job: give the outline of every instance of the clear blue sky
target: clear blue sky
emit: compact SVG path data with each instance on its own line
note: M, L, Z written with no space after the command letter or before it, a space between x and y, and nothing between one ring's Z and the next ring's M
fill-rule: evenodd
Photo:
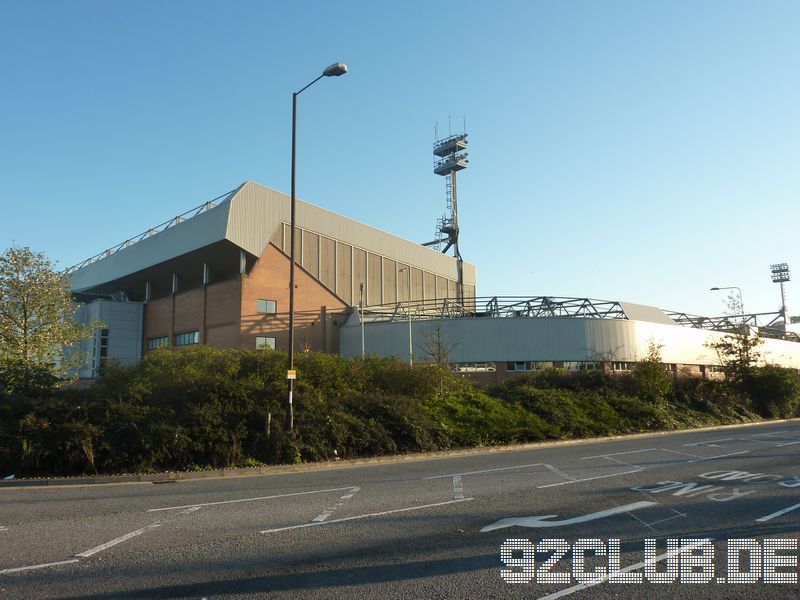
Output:
M625 300L708 315L722 314L724 294L708 292L710 286L740 285L748 311L777 311L780 291L769 279L770 263L788 261L797 279L787 286L791 313L800 315L800 3L793 1L645 1L393 2L143 1L139 2L0 0L0 245L27 244L68 266L249 180L289 192L291 95L333 61L347 62L350 74L323 80L300 96L298 195L314 203L418 242L430 240L445 203L444 180L431 172L434 125L446 134L450 115L456 132L466 116L472 165L459 179L462 254L479 267L479 295L562 295Z

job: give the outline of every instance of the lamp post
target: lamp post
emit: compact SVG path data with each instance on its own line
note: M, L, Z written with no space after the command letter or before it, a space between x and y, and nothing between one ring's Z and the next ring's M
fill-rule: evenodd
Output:
M413 367L413 354L412 331L411 301L412 296L411 287L411 273L409 267L401 267L398 272L408 272L408 310L407 314L408 318L408 339L409 345L408 349L409 361L409 366Z
M724 287L714 287L710 288L710 291L717 291L733 289L737 290L739 298L739 307L741 311L742 324L745 325L746 323L741 289L737 286L726 286Z
M347 72L347 66L342 63L334 63L325 69L321 75L292 95L292 145L291 168L290 243L289 314L289 329L288 370L287 374L288 386L288 392L286 426L289 433L293 433L294 424L293 401L294 363L294 302L295 250L296 216L296 150L297 98L299 94L324 77L340 76Z
M360 293L359 308L360 318L361 340L361 357L363 361L365 358L365 334L364 311L364 283L360 283L359 286Z

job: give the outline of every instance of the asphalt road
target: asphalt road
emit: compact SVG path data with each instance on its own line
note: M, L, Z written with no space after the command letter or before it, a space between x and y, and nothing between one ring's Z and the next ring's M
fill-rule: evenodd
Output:
M800 421L712 431L658 435L641 438L255 477L141 484L0 490L0 598L260 598L557 598L800 598L797 540L800 535ZM601 576L620 547L618 578L629 577L633 583L607 583ZM728 565L727 554L742 558L733 566L756 583L720 583L736 575ZM751 538L749 553L734 554L729 539ZM501 562L502 545L519 547ZM789 583L763 583L783 572ZM645 554L646 541L655 539L655 551ZM651 583L661 577L675 583Z

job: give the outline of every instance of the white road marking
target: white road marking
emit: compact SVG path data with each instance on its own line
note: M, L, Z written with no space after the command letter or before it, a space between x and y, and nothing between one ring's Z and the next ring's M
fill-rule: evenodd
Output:
M450 478L457 475L459 476L479 474L500 471L532 467L539 466L543 466L543 463L535 463L531 464L522 465L505 467L458 473L426 477L422 480L430 480L442 478Z
M727 457L749 453L749 451L747 450L740 451L721 455L719 455L708 457L704 457L688 461L686 463L693 463Z
M359 487L350 488L350 493L340 496L337 503L332 507L327 508L326 510L312 519L312 522L323 522L332 515L334 511L342 506L344 502L352 498L361 488Z
M463 485L462 479L460 475L455 475L453 478L453 500L464 500Z
M8 531L9 528L6 526L0 526L0 532L3 532Z
M670 449L664 448L660 448L660 450L671 453L680 454L678 455L688 456L696 458L699 458L698 455L682 452Z
M610 453L598 455L583 457L579 460L584 460L596 458L604 458L612 456L631 454L650 451L658 450L658 448L648 448L644 449L637 450L624 452Z
M200 510L202 506L193 506L177 514L181 515L192 513Z
M798 509L800 509L800 503L793 505L788 507L766 516L756 519L756 522L766 522L775 518L783 515Z
M8 574L25 571L45 568L49 567L62 565L75 563L79 561L79 559L70 559L68 560L34 565L12 568L0 570L0 574Z
M569 475L552 465L546 464L542 465L552 472L560 476L565 479L570 480L574 480L575 478Z
M107 542L85 551L77 554L74 556L81 558L86 558L116 545L145 533L147 530L162 526L160 521L156 522Z
M264 534L304 528L323 525L326 525L354 520L380 516L429 508L465 502L473 500L475 498L465 498L461 500L454 500L430 504L366 514L347 517L321 522L314 522L266 530L262 530L260 533Z
M353 490L353 486L345 487L315 490L267 496L247 498L223 501L190 504L184 505L149 509L147 512L153 512L191 508L198 508L206 506L211 506L238 503L295 496L320 493L349 490Z
M649 561L643 561L627 567L620 569L618 573L625 573L637 570L646 566L680 554L683 552L690 552L696 548L710 541L714 540L710 538L695 541L691 544L682 545L678 549L669 551L655 557ZM605 582L609 579L610 573L589 582L579 584L539 598L539 600L555 600L582 590L590 588Z
M638 469L617 473L586 478L581 479L577 479L549 484L537 486L538 489L561 486L588 481L625 475L644 471L645 469L641 468Z
M777 444L776 447L790 446L791 445L800 444L800 440L797 441L780 444Z
M734 440L737 438L731 437L728 438L721 438L709 440L705 440L691 443L686 443L681 446L686 447L691 447L711 445L716 445L715 442L718 442Z
M624 513L629 513L633 511L658 505L658 502L644 501L640 501L630 504L616 507L580 516L558 521L548 520L559 515L543 515L527 517L518 517L504 518L484 527L480 531L481 533L513 526L518 526L532 528L557 527L577 524L600 519Z

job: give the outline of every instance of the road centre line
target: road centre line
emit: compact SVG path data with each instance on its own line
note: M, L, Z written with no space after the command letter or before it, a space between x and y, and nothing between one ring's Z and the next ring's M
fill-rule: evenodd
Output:
M465 498L460 500L453 500L430 504L391 510L378 512L335 519L328 521L314 522L259 531L263 534L274 533L284 531L331 524L392 514L442 506L471 501L475 498Z
M107 542L85 551L77 554L74 556L81 558L87 558L109 548L145 533L147 530L159 527L163 524L159 521L156 522Z
M352 490L353 486L334 488L282 494L267 496L238 499L232 500L190 504L184 505L149 509L145 512L154 512L199 507L220 505L237 503L295 496L338 491Z
M781 447L793 445L800 444L800 440L797 441L780 444L778 444L774 447Z
M334 511L342 506L344 502L352 498L361 488L359 487L354 487L349 490L350 493L343 495L338 498L338 502L336 502L335 506L327 508L321 513L312 519L312 522L320 522L324 521L332 515Z
M800 503L793 505L761 518L756 519L756 522L766 522L775 518L796 510L800 508Z
M537 489L547 488L583 482L588 481L619 476L645 471L647 469L642 468L618 473L604 475L581 479L577 479L549 484L537 486Z
M605 458L611 456L625 455L656 450L659 450L659 448L648 448L644 449L636 450L624 452L610 453L604 454L585 457L580 458L580 460L584 460L596 458Z
M460 476L480 474L492 472L540 466L545 466L544 463L535 463L531 464L497 468L481 470L468 472L454 473L443 475L425 477L423 480L430 480L444 478L451 478L457 475Z
M688 461L685 462L689 463L693 463L716 459L744 454L751 452L747 450L739 451L722 455L718 455L709 457L704 457Z
M617 572L624 573L637 570L665 559L671 558L684 552L692 552L695 548L714 540L711 538L705 538L678 548L654 557L651 561L644 561L622 568ZM582 590L587 589L608 581L611 574L606 575L585 583L578 584L560 591L540 597L539 600L555 600Z
M79 562L79 559L75 558L68 560L48 563L19 567L0 570L0 574L9 574L13 573L39 569L55 566L70 564L74 563Z

